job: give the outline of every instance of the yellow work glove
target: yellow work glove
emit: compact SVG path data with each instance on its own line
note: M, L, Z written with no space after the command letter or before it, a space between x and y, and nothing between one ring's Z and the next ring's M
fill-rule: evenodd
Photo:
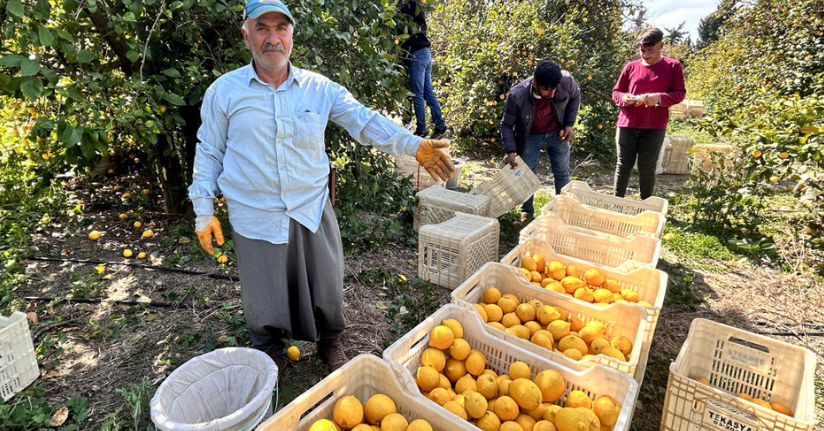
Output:
M440 141L428 139L422 141L416 153L416 159L419 164L425 168L432 178L438 181L446 181L454 176L455 168L451 160L445 152L439 149L449 148L449 143L444 141Z
M214 252L212 245L212 240L213 234L219 246L224 244L224 238L219 220L213 216L208 224L200 230L196 229L197 236L202 247L208 254L212 255Z

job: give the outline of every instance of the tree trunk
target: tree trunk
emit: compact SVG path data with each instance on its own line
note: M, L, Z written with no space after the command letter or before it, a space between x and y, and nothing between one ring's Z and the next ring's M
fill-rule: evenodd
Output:
M166 156L160 155L153 158L153 167L160 183L164 201L164 207L166 213L173 214L184 214L190 212L191 208L191 204L188 200L184 169L181 164L180 155L176 152ZM158 138L160 142L167 141L170 139L169 135L160 135Z

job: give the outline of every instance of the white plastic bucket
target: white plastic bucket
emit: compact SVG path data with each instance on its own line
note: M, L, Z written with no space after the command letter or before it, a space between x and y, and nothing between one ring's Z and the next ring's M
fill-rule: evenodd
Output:
M219 349L192 359L176 370L161 384L150 403L152 420L158 430L169 431L236 431L251 430L272 414L272 393L277 383L278 370L273 360L263 352L254 349L234 347Z
M461 174L463 168L465 164L462 160L452 159L453 164L456 170L452 178L448 179L446 183L446 188L450 190L455 190L459 185L459 181Z

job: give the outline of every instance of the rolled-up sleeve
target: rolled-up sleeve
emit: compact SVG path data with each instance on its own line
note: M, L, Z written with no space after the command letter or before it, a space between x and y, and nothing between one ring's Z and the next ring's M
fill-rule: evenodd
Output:
M228 130L228 118L216 99L216 92L213 85L205 93L201 111L202 124L199 129L197 134L199 142L197 147L193 170L192 184L189 188L189 196L193 203L195 214L200 215L212 215L214 210L213 201L218 192L218 179L223 170L223 160L226 149Z

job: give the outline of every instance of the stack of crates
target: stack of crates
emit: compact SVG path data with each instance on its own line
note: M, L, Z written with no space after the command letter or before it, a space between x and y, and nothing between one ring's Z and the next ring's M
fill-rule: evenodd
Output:
M448 189L435 185L416 193L418 206L414 214L413 228L417 231L424 225L442 223L454 217L456 212L484 216L488 213L490 200L486 195L473 195Z
M497 219L456 212L453 218L438 224L428 224L421 227L419 233L418 277L437 285L454 289L484 264L498 259L499 223Z

